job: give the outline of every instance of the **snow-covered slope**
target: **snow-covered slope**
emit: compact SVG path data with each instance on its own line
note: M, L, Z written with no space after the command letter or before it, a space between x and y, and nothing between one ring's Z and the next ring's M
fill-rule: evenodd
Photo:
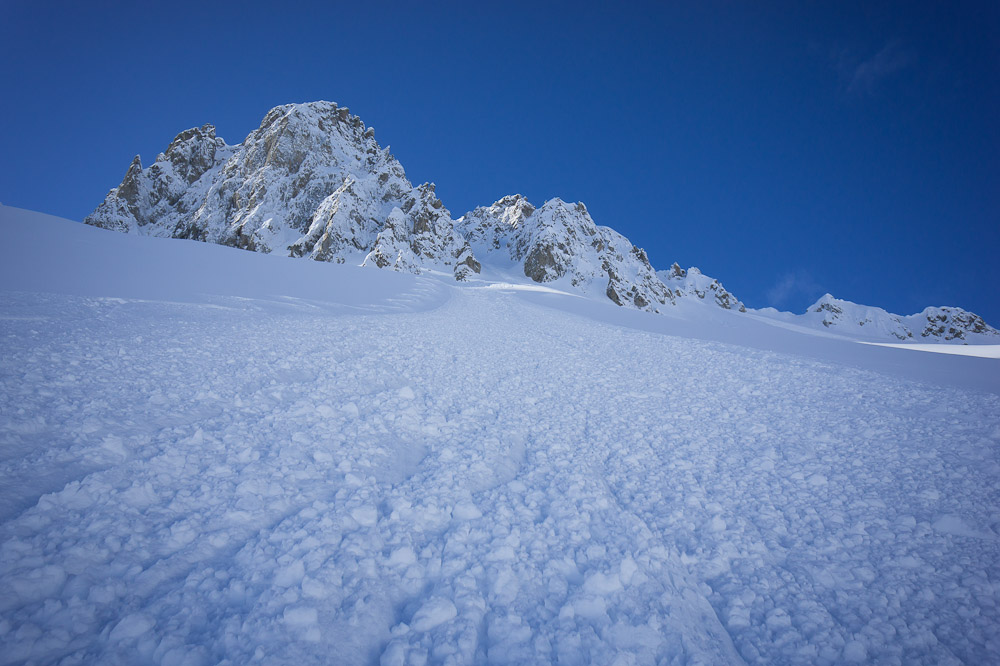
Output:
M457 284L448 276L377 271L105 231L0 206L0 531L0 664L413 664L701 664L992 663L1000 649L995 579L1000 571L1000 361L875 347L682 298L661 316L522 284Z
M90 225L153 236L196 239L251 250L310 257L322 261L368 263L416 272L425 269L447 270L462 280L479 269L466 242L454 230L451 215L434 193L432 183L412 187L398 161L374 140L374 130L334 103L318 102L275 107L265 117L260 126L238 146L227 146L210 124L180 133L150 167L143 169L137 155L122 182L85 221Z
M979 316L956 307L929 307L920 313L908 316L902 316L889 313L882 308L860 305L825 294L802 315L776 311L772 308L753 311L757 315L783 322L815 329L825 329L840 335L867 341L945 342L987 344L1000 342L1000 332L990 326Z

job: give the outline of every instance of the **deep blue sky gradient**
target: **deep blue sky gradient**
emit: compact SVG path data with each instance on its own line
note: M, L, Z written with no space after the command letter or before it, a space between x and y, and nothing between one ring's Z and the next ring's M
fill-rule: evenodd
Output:
M134 153L148 165L180 130L211 121L229 143L238 143L279 103L328 99L352 108L401 161L413 182L433 181L454 216L517 191L539 204L552 197L584 201L598 223L613 227L647 250L655 267L698 265L753 307L772 305L799 312L824 292L908 315L928 305L960 305L1000 325L1000 2L815 2L556 3L59 2L4 0L0 3L0 202L81 220L119 183Z

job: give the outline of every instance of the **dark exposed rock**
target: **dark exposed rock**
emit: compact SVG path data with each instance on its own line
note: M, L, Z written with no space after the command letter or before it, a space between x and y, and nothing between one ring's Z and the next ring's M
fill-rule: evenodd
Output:
M538 245L531 249L524 261L524 274L534 281L539 283L552 281L564 276L565 270L557 260L552 245Z
M615 303L620 306L624 305L620 297L614 287L614 280L610 278L606 289L606 293L607 297Z
M217 149L226 146L222 141L217 139L214 126L207 124L199 128L192 128L178 134L163 154L173 167L175 173L187 183L191 184L198 180L204 173L215 166Z

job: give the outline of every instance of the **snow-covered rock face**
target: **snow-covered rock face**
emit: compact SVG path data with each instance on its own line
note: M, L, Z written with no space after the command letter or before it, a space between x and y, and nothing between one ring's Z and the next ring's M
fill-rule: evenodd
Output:
M656 272L657 277L668 286L677 298L694 297L714 304L725 309L737 310L741 312L746 312L746 307L736 296L726 290L718 280L704 275L695 267L684 270L675 262L670 269Z
M808 323L820 323L827 329L854 337L878 339L894 339L902 341L989 342L1000 336L1000 332L990 326L979 316L961 309L952 307L929 307L920 313L908 316L895 315L877 307L860 305L825 294L803 314L798 316Z
M205 125L200 128L192 128L179 134L149 168L143 169L139 156L135 156L121 184L109 193L104 202L85 220L88 224L121 231L184 237L189 225L178 224L200 208L203 191L207 190L216 175L222 162L232 154L232 148L215 135L215 128L211 125ZM171 233L162 233L166 225L171 225Z
M644 251L610 228L596 225L583 203L570 204L556 198L537 208L520 195L510 195L487 207L479 207L459 219L456 224L468 240L477 256L502 265L519 265L525 276L539 283L563 281L579 291L596 294L602 293L618 305L653 311L673 301L673 295L657 277Z
M136 156L121 185L85 220L88 224L133 233L207 241L263 252L277 252L324 261L349 261L418 272L422 269L449 269L461 280L480 268L463 238L454 231L452 218L429 184L413 187L399 162L374 140L374 130L332 102L278 106L267 114L259 127L240 146L227 146L211 125L182 132L147 170Z

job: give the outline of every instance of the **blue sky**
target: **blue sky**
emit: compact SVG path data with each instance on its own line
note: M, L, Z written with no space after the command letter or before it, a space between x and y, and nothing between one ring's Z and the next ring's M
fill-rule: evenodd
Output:
M585 202L597 222L615 228L646 249L656 267L697 265L749 304L801 311L824 292L906 315L930 305L960 305L1000 324L1000 3L758 2L612 3L312 3L58 2L6 0L0 4L0 90L0 202L82 220L120 180L135 153L148 165L182 129L211 121L230 144L243 140L271 106L326 98L351 107L398 156L412 182L432 181L454 216L518 191L538 204L553 197Z

